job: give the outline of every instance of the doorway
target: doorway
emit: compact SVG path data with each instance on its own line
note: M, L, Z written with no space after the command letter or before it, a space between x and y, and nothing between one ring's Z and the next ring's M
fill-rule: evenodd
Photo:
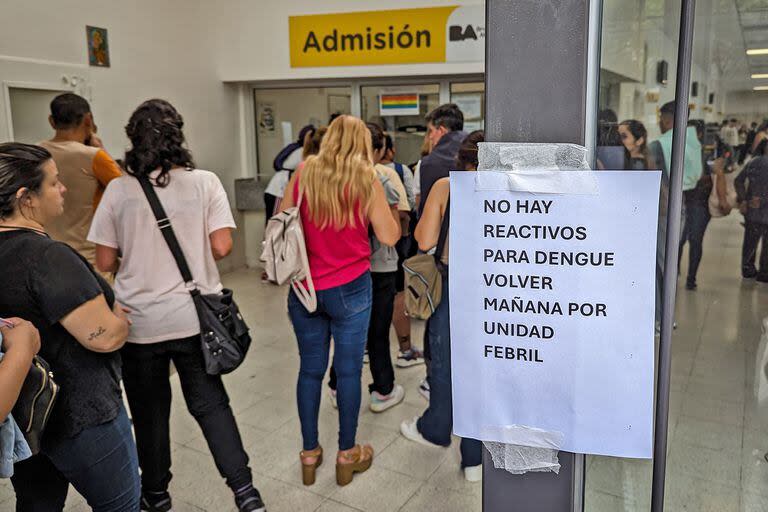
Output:
M51 137L52 129L48 121L50 110L50 103L56 96L67 91L50 89L17 87L9 86L7 90L10 109L10 121L11 137L13 141L31 144L35 144Z

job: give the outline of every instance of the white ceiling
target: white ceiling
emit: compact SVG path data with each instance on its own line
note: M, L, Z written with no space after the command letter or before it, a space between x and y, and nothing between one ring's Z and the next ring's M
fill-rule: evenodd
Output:
M749 91L756 85L768 85L768 79L760 80L751 80L751 75L757 73L768 73L768 56L746 56L746 50L752 48L768 48L768 0L713 0L712 11L712 23L710 27L712 50L711 54L713 62L722 73L722 83L726 91Z
M739 20L741 26L745 48L768 48L768 0L736 0ZM768 55L761 56L747 56L750 73L768 73ZM768 80L762 80L763 83L768 84Z

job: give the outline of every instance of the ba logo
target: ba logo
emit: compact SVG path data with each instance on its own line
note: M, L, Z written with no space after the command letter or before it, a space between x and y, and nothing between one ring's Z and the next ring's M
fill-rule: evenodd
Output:
M453 42L458 41L464 41L470 39L477 40L478 37L472 25L467 25L466 28L459 25L453 25L449 27L449 40Z

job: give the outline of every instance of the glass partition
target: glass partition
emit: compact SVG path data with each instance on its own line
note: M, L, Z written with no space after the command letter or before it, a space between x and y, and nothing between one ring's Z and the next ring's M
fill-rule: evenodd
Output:
M421 153L426 128L424 117L439 104L439 84L425 84L420 85L394 86L374 85L361 87L361 109L362 119L367 122L373 122L382 126L393 138L398 161L412 167L421 157ZM407 105L401 102L408 101Z
M269 176L274 173L272 162L283 147L296 140L302 127L308 124L312 124L317 127L327 125L332 115L351 113L351 87L332 87L306 88L258 89L254 90L258 162L258 175Z
M768 173L761 140L768 137L764 122L768 113L768 2L751 0L697 1L690 97L688 111L682 245L671 249L681 258L672 349L672 365L665 511L768 511L768 377L768 353L765 330L768 297L768 257L764 258L758 245L767 198L762 195L760 172ZM600 169L668 169L671 134L666 104L674 99L680 0L605 0L602 33L597 164ZM652 461L589 456L586 485L586 511L647 511L650 506ZM659 256L663 255L663 237L659 237ZM667 200L661 195L662 215Z
M466 83L450 83L451 102L457 104L464 114L465 122L464 129L467 133L477 130L484 130L485 100L485 86L484 82L468 82Z
M649 171L666 167L669 154L664 148L670 147L673 126L661 119L662 106L674 99L680 8L680 0L604 0L599 83L596 165L599 170ZM596 456L587 456L585 511L650 511L652 461ZM666 230L666 207L668 179L663 177L660 198L660 217L657 245L656 280L657 284L656 301L657 329L660 318L662 279ZM678 377L673 377L670 435L680 414L681 395L685 390ZM658 348L658 335L647 342ZM673 495L685 490L670 491L670 500L676 499Z

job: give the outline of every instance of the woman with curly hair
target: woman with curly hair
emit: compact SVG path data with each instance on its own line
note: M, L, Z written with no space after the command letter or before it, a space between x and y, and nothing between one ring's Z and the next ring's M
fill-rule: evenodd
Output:
M187 408L200 425L219 471L233 492L239 511L264 511L265 507L257 490L253 487L251 470L221 377L206 374L200 342L200 326L193 300L157 223L139 180L149 180L166 212L198 287L203 294L219 293L222 288L215 261L228 255L232 247L231 231L235 226L227 196L218 177L212 172L196 169L185 143L182 116L165 100L152 99L140 105L129 120L126 131L132 145L125 158L127 175L110 182L96 213L88 239L96 245L96 265L104 272L116 272L115 294L132 312L132 324L126 345L122 351L125 388L134 423L142 482L142 510L167 511L172 509L168 486L172 476L169 425L171 394L169 367L171 360L177 369Z

